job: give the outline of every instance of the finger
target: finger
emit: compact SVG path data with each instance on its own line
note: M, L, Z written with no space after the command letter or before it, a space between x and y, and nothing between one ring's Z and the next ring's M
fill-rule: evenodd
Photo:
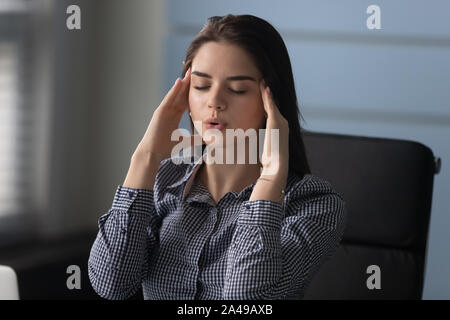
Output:
M259 87L263 104L264 110L266 114L266 118L267 116L267 104L265 94L265 83L263 79L260 82Z
M269 110L273 113L277 113L275 114L281 115L280 111L277 105L278 104L276 104L269 86L268 85L266 89L267 93L267 99L269 107Z
M192 67L189 67L185 74L184 79L183 77L183 81L187 79L188 80L190 80L191 68Z
M191 68L189 68L186 72L184 77L181 81L182 83L181 87L176 95L176 97L174 101L174 103L181 105L186 109L188 108L188 97L190 85Z
M179 89L175 95L176 96L174 101L187 98L187 94L189 89L190 75L190 69L192 68L189 68L186 72L183 78L184 79L180 79L181 85L180 89Z
M275 111L276 107L275 102L274 102L272 94L269 86L267 86L266 89L266 95L269 107L271 111Z
M191 67L189 67L189 68L186 72L184 78L182 80L182 87L181 92L183 93L187 92L189 87L191 75Z
M175 99L181 86L181 82L180 78L177 78L175 82L171 88L163 99L161 103L161 105L167 105L173 103L173 102Z
M269 87L264 88L263 84L261 83L262 96L263 100L264 108L267 114L268 115L273 113L273 103L270 95L268 89Z

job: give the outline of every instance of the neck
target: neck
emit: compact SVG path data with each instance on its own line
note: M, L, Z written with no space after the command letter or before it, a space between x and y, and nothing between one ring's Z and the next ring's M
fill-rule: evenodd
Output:
M199 178L200 182L209 188L212 193L221 194L231 191L235 191L239 192L256 181L259 177L261 172L261 165L258 158L251 160L257 163L250 163L249 152L245 152L245 157L243 163L238 163L236 153L237 155L236 149L234 153L234 159L226 161L226 149L217 149L216 147L214 154L212 155L205 149L205 157L202 166L199 170ZM222 160L219 163L219 158Z

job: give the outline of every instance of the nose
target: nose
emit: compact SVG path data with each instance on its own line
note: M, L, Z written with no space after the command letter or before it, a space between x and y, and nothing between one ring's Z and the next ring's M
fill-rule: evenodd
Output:
M225 108L221 105L216 105L212 106L210 103L209 108L216 109L218 111L223 111L224 109Z
M216 109L218 111L222 111L226 109L226 103L222 97L219 89L216 90L210 90L210 96L208 102L208 108Z

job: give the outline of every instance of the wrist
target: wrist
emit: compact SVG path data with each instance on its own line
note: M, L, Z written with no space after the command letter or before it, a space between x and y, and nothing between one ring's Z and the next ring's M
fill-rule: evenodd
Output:
M288 161L282 160L280 157L276 162L272 161L271 163L267 163L266 165L262 165L261 172L261 176L267 176L267 177L272 179L280 177L287 176L289 168Z
M152 157L149 155L141 154L133 155L126 177L123 183L123 186L133 188L139 188L144 189L153 190L153 186L155 182L156 175L160 166L160 162L159 158Z
M284 199L284 193L285 183L275 180L268 179L260 177L257 181L251 195L249 200L268 200L280 203L282 203Z
M153 165L157 164L159 166L160 162L166 158L162 155L158 154L154 152L144 151L137 149L133 154L131 158L131 162L134 163Z
M273 181L282 183L287 181L288 173L288 168L283 166L284 167L280 167L275 171L275 173L273 169L268 169L263 167L260 174L260 178L268 179Z

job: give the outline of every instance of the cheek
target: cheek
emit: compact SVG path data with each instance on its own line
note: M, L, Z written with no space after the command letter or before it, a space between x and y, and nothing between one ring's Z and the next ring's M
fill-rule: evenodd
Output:
M191 92L190 90L188 97L189 106L190 110L191 111L193 115L197 113L201 104L199 102L198 96Z
M194 92L190 90L189 95L189 105L191 109L192 112L192 110L196 111L200 109L202 105L202 100L200 96Z
M248 106L247 110L248 110L247 114L257 122L259 122L261 117L264 117L265 112L262 100L258 99L258 97L253 97L252 99L248 101L247 106Z
M252 127L257 128L259 128L263 126L265 122L265 112L263 104L258 101L259 102L255 103L252 109L252 115L251 119Z

